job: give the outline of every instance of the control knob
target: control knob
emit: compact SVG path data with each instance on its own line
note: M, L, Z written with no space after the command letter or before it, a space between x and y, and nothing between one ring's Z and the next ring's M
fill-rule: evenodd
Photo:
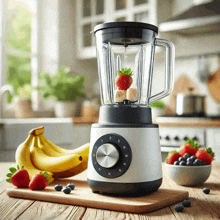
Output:
M166 140L170 140L170 137L168 136L165 137Z
M192 139L196 141L198 140L198 139L195 135Z
M101 145L98 149L96 153L96 159L99 165L105 168L110 168L112 167L118 162L119 158L119 153L115 146L113 144L109 143L104 143L106 144Z
M179 141L179 137L177 136L175 136L174 139L175 141Z
M186 135L183 139L183 140L187 141L188 139L188 137Z

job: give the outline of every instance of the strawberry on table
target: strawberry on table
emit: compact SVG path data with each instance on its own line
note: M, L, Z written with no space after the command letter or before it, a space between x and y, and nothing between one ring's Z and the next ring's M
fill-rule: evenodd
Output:
M180 156L179 152L175 151L170 151L168 154L168 155L165 161L166 162L169 164L173 164L176 160L177 161Z
M47 185L50 184L48 180L48 176L50 175L46 172L42 173L44 172L40 172L39 174L35 174L32 178L30 183L28 187L32 190L38 190L46 188Z
M11 173L8 173L6 176L10 178L5 180L10 183L11 183L16 186L20 188L23 188L28 187L30 180L29 174L28 174L27 170L23 169L25 167L23 166L22 165L21 170L19 166L17 166L17 169L13 167L9 168L9 169Z
M195 155L198 150L201 146L197 145L196 141L194 140L192 140L188 139L185 144L181 145L179 153L181 157L182 156L183 157L186 153L191 155L191 156Z
M127 90L131 85L133 81L132 77L131 76L133 75L132 72L130 68L128 69L126 69L122 68L122 70L118 70L118 76L116 78L116 84L119 90Z
M205 149L200 149L196 152L195 156L202 161L208 163L206 164L211 164L212 161L215 155L215 154L212 150L212 148L207 148Z

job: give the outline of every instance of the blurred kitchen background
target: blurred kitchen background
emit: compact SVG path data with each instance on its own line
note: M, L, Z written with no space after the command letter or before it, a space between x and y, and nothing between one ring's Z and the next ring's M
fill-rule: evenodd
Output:
M175 68L175 86L172 94L152 107L154 122L159 124L160 130L162 155L164 160L169 150L177 149L188 138L194 139L203 147L212 147L216 155L216 160L220 160L220 6L220 0L82 0L1 0L0 5L0 114L0 161L14 161L14 154L17 146L25 140L30 130L40 126L45 126L45 136L54 143L65 148L76 148L89 141L91 124L98 121L98 112L100 104L95 43L95 37L90 33L96 25L104 22L121 21L136 21L150 23L159 27L158 37L170 40L174 43L176 51ZM165 51L158 47L155 57L153 85L153 92L157 93L162 91L164 82L164 59ZM176 95L180 93L196 95L202 105L198 108L192 109L185 118L188 104L182 101L182 113L176 114ZM66 92L73 84L77 89L77 93ZM73 76L70 80L66 75L66 73ZM63 106L64 101L68 107ZM57 76L62 76L63 81Z

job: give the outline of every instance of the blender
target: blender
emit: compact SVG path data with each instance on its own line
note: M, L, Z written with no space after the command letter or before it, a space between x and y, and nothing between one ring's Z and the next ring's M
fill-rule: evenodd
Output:
M94 193L103 193L127 196L141 196L155 191L162 185L162 163L158 125L152 123L151 111L150 104L165 97L171 93L174 83L173 79L175 51L173 43L164 39L156 38L158 31L157 27L148 23L134 22L110 22L96 25L92 31L96 38L96 47L99 81L102 104L100 108L99 121L91 126L90 147L87 175L87 183ZM164 47L166 52L165 63L165 79L163 91L155 95L151 95L152 85L154 58L156 46Z

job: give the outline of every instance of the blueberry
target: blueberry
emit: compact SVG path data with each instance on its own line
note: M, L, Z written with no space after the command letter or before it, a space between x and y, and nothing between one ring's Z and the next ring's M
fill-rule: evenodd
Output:
M189 200L184 200L182 203L183 206L186 207L190 207L191 205L191 201Z
M61 191L63 187L61 184L56 184L58 185L55 185L54 189L57 191Z
M174 209L176 210L174 211L181 212L184 210L184 206L182 205L175 205Z
M186 161L189 162L193 163L194 159L193 161L193 158L189 157L189 159L188 157Z
M195 157L197 156L191 156L190 159L191 157L193 161L198 158Z
M186 161L180 161L179 165L182 166L186 165Z
M189 161L187 161L186 164L186 166L193 166L193 162Z
M210 189L208 188L203 188L203 193L208 194L210 193Z
M178 161L181 162L182 161L186 161L186 158L182 157L179 157Z
M202 165L207 165L207 162L202 162Z
M199 164L194 161L193 164L193 166L198 166Z
M186 153L184 156L184 158L190 158L190 154Z
M63 189L63 192L66 194L70 194L71 190L71 188L69 187L67 187Z
M202 165L202 161L199 159L195 159L194 164L195 162L198 166Z
M66 186L69 187L71 188L72 191L75 187L76 186L72 183L70 183Z
M179 165L179 161L175 161L174 164L175 165Z

